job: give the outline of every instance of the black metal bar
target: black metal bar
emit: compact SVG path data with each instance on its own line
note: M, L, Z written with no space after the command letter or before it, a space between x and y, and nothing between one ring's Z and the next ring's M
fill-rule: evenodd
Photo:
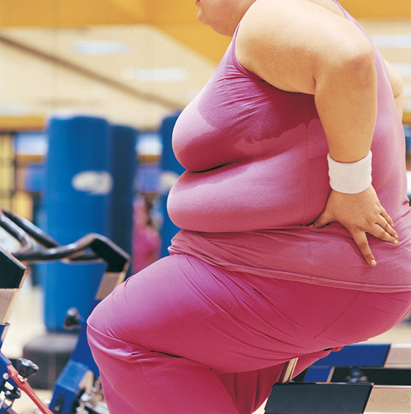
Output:
M28 220L13 213L13 212L3 209L2 212L7 218L17 225L20 229L24 231L38 243L43 246L48 248L55 247L59 246L59 243L52 238L46 233Z
M91 233L83 237L75 242L64 246L60 245L46 233L27 220L7 210L0 210L0 225L13 237L20 243L21 247L19 251L11 253L16 259L26 264L39 262L65 260L72 262L90 262L103 260L107 263L107 267L106 271L113 272L121 272L127 269L129 261L129 255L120 248L108 238L99 234ZM34 244L33 240L37 242L39 245Z
M0 211L0 227L4 229L10 235L20 244L20 251L24 252L25 251L32 250L34 246L32 239L28 236L26 232L24 231Z

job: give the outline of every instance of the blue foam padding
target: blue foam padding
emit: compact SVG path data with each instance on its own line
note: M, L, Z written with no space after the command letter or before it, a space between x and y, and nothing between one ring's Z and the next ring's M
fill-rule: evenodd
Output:
M331 369L331 367L329 366L312 366L308 368L304 377L304 382L328 382Z
M109 139L110 129L108 122L102 118L82 116L62 116L56 115L51 118L48 125L49 147L46 162L45 191L46 232L61 244L71 243L88 233L97 233L110 237L110 224L109 207L111 202L112 182ZM63 325L66 312L70 307L76 307L82 315L86 315L94 297L104 269L104 264L100 263L68 265L62 262L43 264L42 281L44 291L44 316L46 328L52 331L64 330Z
M164 118L160 129L160 133L162 142L163 150L161 161L161 167L163 172L170 172L175 173L177 177L182 174L185 170L178 162L174 154L172 147L172 135L175 124L179 115L179 112L168 117ZM162 211L163 219L163 223L161 229L161 239L160 256L163 257L168 255L168 248L171 244L171 240L180 229L170 220L167 211L167 203L168 191L166 194L162 194L160 198L160 207Z
M315 362L312 366L358 366L379 367L383 367L385 363L391 344L355 344L345 346L340 352L331 352L330 355Z

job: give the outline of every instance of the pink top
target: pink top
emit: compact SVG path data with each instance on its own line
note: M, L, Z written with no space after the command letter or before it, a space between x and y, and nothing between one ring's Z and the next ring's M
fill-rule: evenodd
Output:
M372 144L373 160L373 183L382 204L395 222L395 227L400 236L400 245L396 246L369 236L370 245L379 265L373 269L365 262L350 235L339 223L333 223L319 230L305 227L317 218L324 209L330 191L327 161L328 147L312 95L285 92L274 87L241 66L235 55L236 32L228 49L213 76L201 92L186 108L177 121L173 136L173 146L176 157L187 170L172 188L168 201L168 211L173 222L183 230L176 235L169 250L171 254L183 253L192 255L208 263L231 271L329 286L381 292L411 290L411 218L407 195L405 160L405 140L403 128L396 107L383 59L375 47L375 62L378 73L378 117ZM346 18L358 24L346 11Z

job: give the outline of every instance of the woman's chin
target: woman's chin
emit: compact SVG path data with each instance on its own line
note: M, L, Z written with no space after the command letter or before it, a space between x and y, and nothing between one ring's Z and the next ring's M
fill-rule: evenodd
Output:
M206 18L202 12L201 7L198 12L197 17L199 22L205 25L208 25Z

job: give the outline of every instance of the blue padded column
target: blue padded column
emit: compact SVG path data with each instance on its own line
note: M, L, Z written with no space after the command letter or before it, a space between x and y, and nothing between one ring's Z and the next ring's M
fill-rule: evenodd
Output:
M113 186L110 211L111 233L111 240L124 250L131 256L132 252L133 218L134 182L137 167L136 144L137 131L133 128L121 125L113 125L111 129L110 148L112 166Z
M55 116L50 119L48 128L49 148L46 163L45 198L46 218L46 231L61 244L68 244L91 232L110 236L109 207L112 185L112 177L110 173L109 137L110 127L107 121L101 118L81 116L63 117ZM43 273L45 324L48 330L63 330L63 324L66 312L70 307L76 307L82 315L86 316L102 275L104 264L78 264L49 263Z
M175 124L180 113L177 113L163 119L162 126L161 124L160 132L163 148L161 162L162 172L163 176L168 176L166 181L169 182L181 175L185 170L179 163L174 155L172 148L172 135ZM160 206L163 216L163 224L161 230L161 243L160 256L163 257L168 255L168 248L170 245L171 240L180 229L172 223L167 213L167 201L169 189L167 189L165 193L160 196Z

